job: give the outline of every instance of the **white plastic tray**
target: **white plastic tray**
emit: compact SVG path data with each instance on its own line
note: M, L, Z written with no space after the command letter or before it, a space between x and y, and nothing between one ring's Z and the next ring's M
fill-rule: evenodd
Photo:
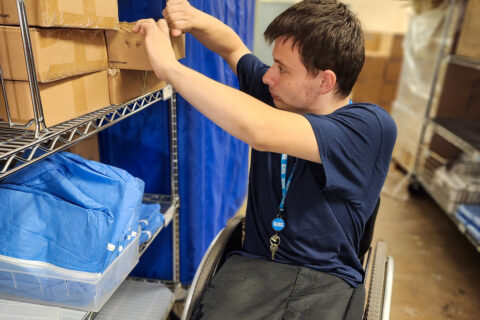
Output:
M98 311L123 281L138 262L139 258L139 237L137 236L121 253L102 274L74 271L43 263L28 262L16 259L0 259L0 299L37 303L48 305L87 311Z

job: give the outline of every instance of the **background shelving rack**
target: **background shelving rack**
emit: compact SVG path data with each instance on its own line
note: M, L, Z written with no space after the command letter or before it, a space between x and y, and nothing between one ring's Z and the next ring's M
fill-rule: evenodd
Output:
M0 183L3 178L36 162L54 153L69 147L106 128L135 114L157 102L170 100L169 109L170 113L169 126L170 135L171 195L145 194L143 201L147 203L161 203L161 212L166 219L163 228L173 223L172 254L173 276L171 281L161 281L165 286L165 290L170 290L173 294L169 301L156 301L166 305L166 310L169 311L181 289L180 280L179 249L179 209L180 205L178 179L178 143L176 95L171 85L166 85L162 90L143 95L123 104L110 106L51 127L47 127L44 120L42 104L37 82L35 64L33 56L24 0L13 0L16 1L28 75L34 118L24 124L14 123L11 118L2 70L0 65L0 84L7 113L7 122L0 121ZM161 227L151 238L148 242L140 246L139 256L144 253L162 229ZM76 314L81 313L84 320L95 318L96 312L76 312ZM34 125L34 129L29 129Z
M457 206L448 201L448 195L443 194L443 190L436 188L433 182L434 169L446 164L446 160L430 150L427 142L428 138L436 134L463 152L480 160L480 121L463 119L437 118L431 118L431 111L438 107L440 101L439 92L440 88L439 84L444 82L446 74L445 69L450 64L480 70L480 62L469 58L450 53L452 46L447 45L449 34L453 31L458 30L465 11L465 2L458 15L455 8L458 0L450 0L439 51L437 58L426 111L424 117L413 169L410 175L409 191L417 192L420 186L428 193L457 227L460 232L468 239L478 252L480 252L480 243L466 231L466 227L454 216Z

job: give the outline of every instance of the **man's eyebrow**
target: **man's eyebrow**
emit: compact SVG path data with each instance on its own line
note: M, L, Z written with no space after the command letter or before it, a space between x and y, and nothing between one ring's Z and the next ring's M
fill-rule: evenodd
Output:
M277 59L274 59L275 62L279 64L284 68L288 69L290 68L281 61Z

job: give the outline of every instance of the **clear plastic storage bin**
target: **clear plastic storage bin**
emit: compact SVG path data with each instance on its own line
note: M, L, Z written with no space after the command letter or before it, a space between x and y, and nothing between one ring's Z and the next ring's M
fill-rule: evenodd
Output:
M132 241L102 274L90 273L65 269L50 264L9 258L0 259L0 298L4 299L36 303L88 311L99 311L115 290L123 281L138 262L139 258L139 237L137 236Z

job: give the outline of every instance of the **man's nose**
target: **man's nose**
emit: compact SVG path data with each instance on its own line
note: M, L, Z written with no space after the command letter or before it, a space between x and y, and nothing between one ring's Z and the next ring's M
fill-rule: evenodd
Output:
M272 74L272 67L270 67L263 77L262 80L266 85L270 86L274 85L274 80Z

